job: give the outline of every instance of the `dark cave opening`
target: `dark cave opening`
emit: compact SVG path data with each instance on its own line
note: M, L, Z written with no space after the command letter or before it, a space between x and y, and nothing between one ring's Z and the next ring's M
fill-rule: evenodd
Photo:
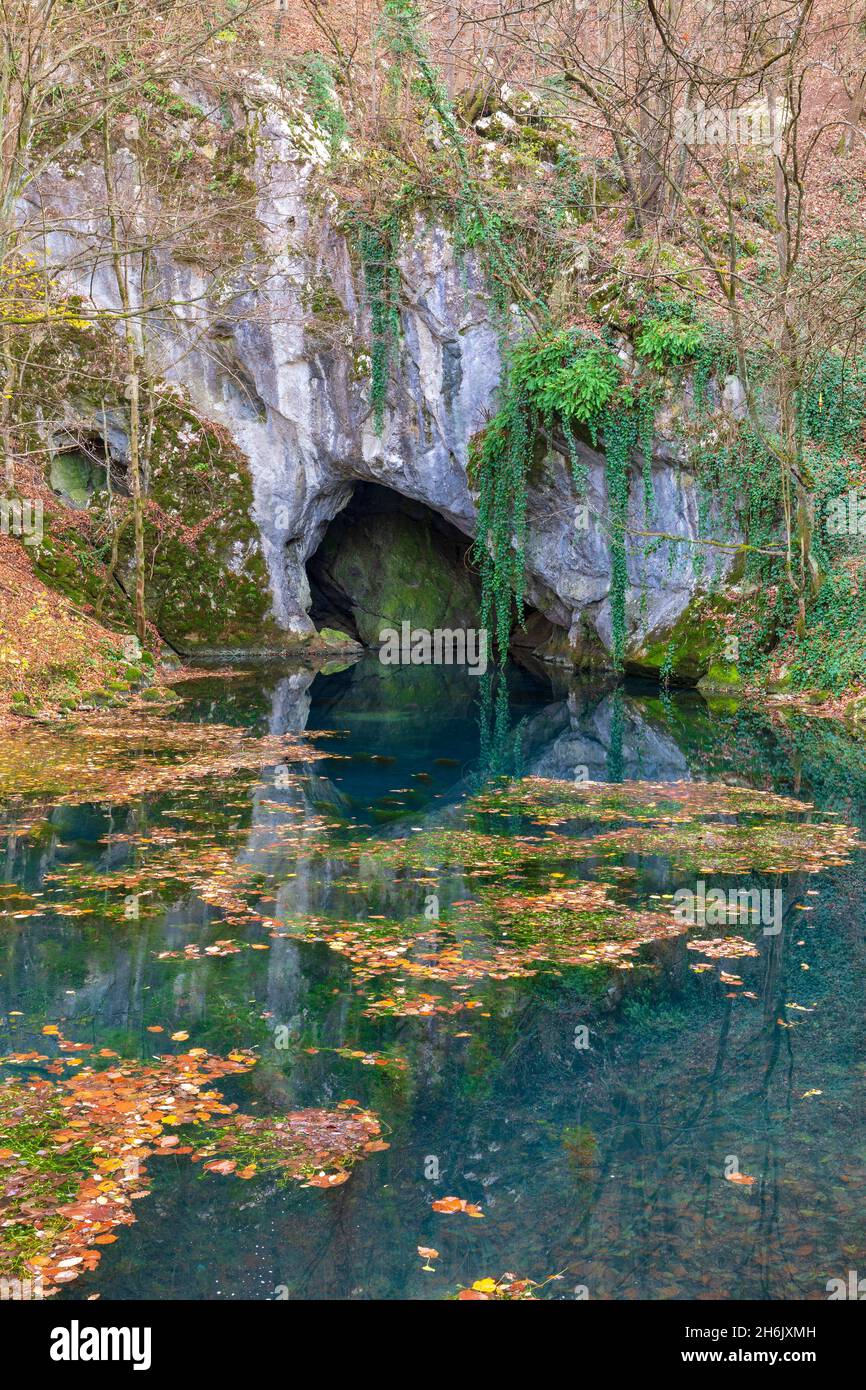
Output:
M64 504L75 510L86 510L95 494L108 487L113 492L129 498L132 491L128 476L127 462L113 451L101 434L95 431L81 430L74 432L64 432L55 436L49 476L52 490Z
M379 645L381 630L407 621L416 627L478 627L480 607L480 583L469 554L472 540L427 506L377 484L364 482L357 484L349 503L330 523L320 545L307 565L312 599L310 615L317 626L340 629L370 648Z
M480 577L471 556L472 539L432 509L377 483L358 482L347 506L333 518L307 566L311 595L310 615L318 629L328 628L343 632L368 648L378 648L384 628L399 628L405 620L417 629L477 629L480 625L481 593ZM557 630L537 610L527 607L524 628L513 631L512 654L518 659L538 652Z

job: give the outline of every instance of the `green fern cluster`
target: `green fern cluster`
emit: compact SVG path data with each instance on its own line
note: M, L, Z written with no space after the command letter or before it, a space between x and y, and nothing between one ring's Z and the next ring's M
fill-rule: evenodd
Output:
M558 417L572 425L583 425L595 432L602 411L620 386L620 368L614 353L602 342L588 344L585 336L571 329L546 339L524 341L513 352L510 367L510 378L522 391L541 417L550 422Z
M701 323L673 316L652 316L644 320L635 340L635 349L638 356L645 360L657 371L681 368L695 355L703 340L704 328Z

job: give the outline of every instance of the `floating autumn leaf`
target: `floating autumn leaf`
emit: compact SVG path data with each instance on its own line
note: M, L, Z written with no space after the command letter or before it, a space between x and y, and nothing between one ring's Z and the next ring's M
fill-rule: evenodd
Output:
M309 1187L328 1188L339 1185L347 1181L350 1175L348 1172L339 1172L335 1173L320 1173L309 1178L303 1185Z
M477 1219L483 1218L483 1213L478 1205L453 1196L449 1196L435 1201L431 1204L432 1210L442 1214L451 1214L460 1212Z
M454 1197L446 1197L433 1201L432 1206L432 1210L441 1213L453 1213L462 1210L463 1204L460 1198Z
M754 1184L756 1179L752 1176L737 1172L733 1172L725 1175L728 1181L737 1184L750 1186Z
M504 1273L498 1281L488 1277L477 1280L468 1288L461 1289L456 1296L457 1301L526 1301L535 1299L535 1290L554 1280L561 1278L561 1275L552 1275L541 1284L529 1279L518 1279L513 1273Z
M185 1041L189 1039L189 1033L185 1031L181 1030L170 1035L172 1041Z

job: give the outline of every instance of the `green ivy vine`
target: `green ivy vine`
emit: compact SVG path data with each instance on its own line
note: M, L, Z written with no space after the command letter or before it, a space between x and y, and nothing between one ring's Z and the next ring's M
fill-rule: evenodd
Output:
M494 634L494 649L501 660L507 652L513 621L522 622L525 593L526 504L528 480L541 430L551 439L558 429L564 438L578 494L585 492L586 470L577 452L577 434L582 430L596 446L601 438L605 452L609 513L608 522L611 558L611 595L612 652L615 669L622 670L626 646L627 544L630 461L639 443L649 461L657 395L651 387L644 394L625 380L620 360L609 345L576 329L524 340L510 351L499 395L499 408L472 454L471 475L479 494L477 535L474 550L482 580L482 621ZM645 508L652 509L651 491L645 489Z
M399 243L399 215L393 211L379 223L361 222L358 231L358 246L364 274L365 291L371 317L371 369L370 404L377 433L382 433L391 365L400 329L399 300L400 278L396 260Z
M606 410L603 424L608 495L611 563L611 582L610 595L613 663L616 671L622 670L627 636L626 603L628 580L626 539L628 515L629 485L628 476L631 453L638 441L637 419L632 397L624 393Z

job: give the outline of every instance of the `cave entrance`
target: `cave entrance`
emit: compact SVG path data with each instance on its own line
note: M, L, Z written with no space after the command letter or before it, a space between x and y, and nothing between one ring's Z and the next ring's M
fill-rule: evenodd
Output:
M101 435L93 431L79 431L74 433L64 432L55 436L50 466L49 482L53 492L65 505L75 510L87 510L95 494L108 487L114 492L129 497L131 493L125 460L120 459Z
M433 510L376 483L358 483L347 506L332 521L307 567L312 600L309 614L317 627L341 630L368 647L379 647L381 631L408 621L414 628L478 628L480 620L480 581L469 555L471 540Z
M472 540L434 510L379 484L358 482L347 506L333 518L307 567L311 596L310 616L319 631L326 628L345 633L368 648L378 649L384 628L400 629L404 621L416 629L476 629L480 627L481 595L480 578L471 557ZM521 664L559 659L565 634L538 611L527 604L524 627L512 631L511 656Z

